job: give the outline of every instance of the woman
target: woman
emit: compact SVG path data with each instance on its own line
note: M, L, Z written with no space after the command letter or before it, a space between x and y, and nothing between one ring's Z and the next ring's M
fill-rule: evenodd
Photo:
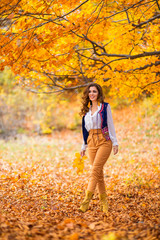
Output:
M87 86L83 94L83 105L80 114L82 116L82 126L83 136L84 142L81 149L81 154L82 158L85 154L87 146L88 148L88 152L91 164L92 164L92 168L87 189L85 198L80 207L80 211L85 212L89 209L89 203L93 196L96 186L98 185L99 194L101 209L104 213L108 214L108 206L103 173L103 167L110 155L112 148L113 144L113 153L116 154L118 153L118 145L112 117L110 105L104 102L104 99L102 89L100 85L92 82L89 86Z

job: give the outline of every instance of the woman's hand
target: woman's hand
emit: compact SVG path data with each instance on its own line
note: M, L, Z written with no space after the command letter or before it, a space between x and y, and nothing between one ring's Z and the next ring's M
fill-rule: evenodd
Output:
M114 146L113 147L113 151L114 155L118 153L118 145Z
M82 158L85 154L86 150L81 150L80 154Z

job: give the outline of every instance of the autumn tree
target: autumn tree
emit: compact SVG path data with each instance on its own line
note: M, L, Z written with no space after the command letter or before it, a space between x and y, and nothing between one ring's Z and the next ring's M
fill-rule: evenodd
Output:
M102 85L110 87L110 94L128 97L137 97L144 92L148 92L153 95L159 100L160 94L160 26L160 4L158 0L122 0L118 1L110 0L87 0L83 1L77 0L29 0L0 0L0 49L1 53L0 62L0 69L3 70L5 66L10 66L15 74L18 81L27 88L37 92L41 91L48 92L56 92L80 88L92 81L96 81Z

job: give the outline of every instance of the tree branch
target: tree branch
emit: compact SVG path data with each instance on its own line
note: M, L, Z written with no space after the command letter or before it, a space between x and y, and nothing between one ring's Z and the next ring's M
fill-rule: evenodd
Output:
M100 62L104 64L106 63L101 59L97 59L99 58L85 56L84 54L80 53L79 54L79 50L76 50L77 53L83 57L94 61Z
M132 22L130 21L128 12L124 6L124 9L126 13L127 19L129 24Z
M96 18L91 24L88 28L87 31L86 36L88 34L90 29L97 20L101 11L103 7L104 3L102 0L98 5L100 5L102 2L102 5L98 14Z
M114 57L119 57L125 59L134 59L143 57L150 56L160 55L160 51L148 52L144 52L140 54L133 55L121 54L108 54L103 46L101 46L95 42L91 40L85 35L83 35L85 39L91 43L93 47L94 53L99 56ZM97 52L95 47L97 47L103 50L103 53L99 53Z
M143 70L153 66L157 66L160 65L160 61L156 61L155 63L148 64L142 67L137 68L128 70L123 72L127 73L133 71L139 70Z
M33 31L28 41L21 51L18 57L15 62L17 62L23 53L23 52L27 46L30 42L34 34L34 31Z
M140 5L138 5L139 4L145 1L144 0L142 0L125 9L121 10L121 11L117 12L109 16L104 18L104 21L106 19L112 18L113 16L120 14L120 13L126 12L127 10L132 9L132 8L139 7ZM141 4L142 5L148 4L149 2L153 2L153 1L150 1L146 3ZM138 5L138 6L137 5Z
M65 87L60 90L56 90L47 92L45 91L41 92L31 89L26 89L26 91L30 91L34 93L41 94L48 94L61 93L65 91L69 91L79 89L85 87L89 85L89 83L86 83L86 84L70 87L65 88L67 87Z
M140 27L146 24L155 20L156 19L160 18L160 14L159 14L155 16L154 17L147 20L137 25L136 24L132 24L132 26L137 27L135 28Z
M95 49L95 46L101 49L105 52L106 52L104 47L91 40L85 35L83 33L84 38L88 41L92 43L92 44ZM98 54L97 53L97 55L98 55Z
M157 5L159 10L160 10L160 6L158 2L158 0L156 0Z
M75 8L66 14L65 14L61 17L63 18L70 14L78 9L87 2L90 0L87 0L85 1ZM61 18L60 15L59 17Z
M158 81L156 81L149 83L142 88L140 89L144 89L150 85L159 83L160 81L159 79Z

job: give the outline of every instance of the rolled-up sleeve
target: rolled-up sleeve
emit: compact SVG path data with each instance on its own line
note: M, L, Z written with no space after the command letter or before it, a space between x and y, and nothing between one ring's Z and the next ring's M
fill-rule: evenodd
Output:
M107 119L109 134L111 140L113 145L114 146L118 145L118 140L117 142L116 134L115 130L112 116L111 109L110 105L108 103L107 110Z

